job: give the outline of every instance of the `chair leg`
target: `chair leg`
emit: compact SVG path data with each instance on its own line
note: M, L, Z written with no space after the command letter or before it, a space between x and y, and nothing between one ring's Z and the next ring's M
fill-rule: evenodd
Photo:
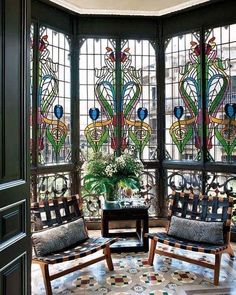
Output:
M221 255L223 254L216 254L215 257L215 262L214 277L214 285L217 286L218 286L219 282L220 269L221 259Z
M49 268L48 264L40 264L40 266L42 273L45 287L46 293L46 295L51 295L53 294L52 291L50 279L49 272Z
M105 250L104 248L104 253L105 255L108 268L110 271L114 270L114 268L111 256L110 245L106 245Z
M231 245L232 244L228 244L227 252L232 260L233 259L235 258L234 251Z
M153 239L151 240L151 244L150 248L148 261L149 265L151 265L152 267L154 258L156 247L157 241Z

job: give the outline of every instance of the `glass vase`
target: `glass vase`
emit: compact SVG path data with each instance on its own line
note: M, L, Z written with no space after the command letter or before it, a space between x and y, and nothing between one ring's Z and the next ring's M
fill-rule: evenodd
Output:
M108 193L107 191L105 198L106 202L111 203L117 203L119 200L119 190L116 185L112 191L111 189Z

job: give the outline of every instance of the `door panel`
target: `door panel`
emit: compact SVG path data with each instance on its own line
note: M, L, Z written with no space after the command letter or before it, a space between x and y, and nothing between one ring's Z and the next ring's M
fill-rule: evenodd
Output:
M26 0L2 0L0 3L0 63L1 67L0 76L0 295L30 294L30 263L31 259L30 232L29 203L28 142L28 102L28 85L29 77L28 73L29 47L29 5L30 1Z
M26 255L24 252L24 254L18 257L13 261L12 261L7 265L0 270L1 275L0 279L1 279L2 290L2 294L6 295L21 294L30 294L25 291L21 293L18 293L18 286L24 286L24 290L26 290L27 281L26 278L26 264L27 258L26 260Z

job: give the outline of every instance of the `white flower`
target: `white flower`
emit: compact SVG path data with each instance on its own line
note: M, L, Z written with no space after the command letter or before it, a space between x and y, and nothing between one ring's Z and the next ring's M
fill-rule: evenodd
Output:
M107 176L112 177L113 175L113 168L111 164L109 165L105 168L105 172Z
M120 168L124 168L126 164L125 159L124 160L123 156L119 156L121 157L117 157L115 160L117 164Z
M114 173L115 174L117 171L117 169L115 165L111 164L110 164L105 168L105 172L107 176L112 177Z

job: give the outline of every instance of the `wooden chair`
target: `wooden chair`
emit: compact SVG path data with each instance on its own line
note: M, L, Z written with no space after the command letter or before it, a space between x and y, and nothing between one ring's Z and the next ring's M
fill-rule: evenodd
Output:
M155 253L177 259L203 266L214 270L214 285L218 285L219 279L221 256L224 253L228 253L232 259L234 256L234 252L230 243L230 229L233 205L233 198L208 197L200 195L194 195L192 194L173 192L168 213L168 219L167 232L169 228L171 218L173 215L194 220L209 221L223 221L224 223L223 229L224 237L224 245L214 245L206 243L200 243L173 237L165 233L146 234L151 240L151 245L149 255L149 264L153 266L153 262ZM197 252L209 253L215 255L215 263L210 263L187 257L183 255L177 254L161 249L156 249L157 242L165 244L174 247Z
M113 238L93 237L70 247L57 252L48 254L44 256L33 256L32 262L38 264L41 269L47 295L52 295L51 281L69 273L105 259L107 263L109 270L113 271L113 265L110 250L110 244L114 243L117 239ZM32 223L35 231L49 228L69 222L81 217L83 212L80 209L82 203L80 197L76 196L72 196L71 198L63 198L59 200L57 199L49 201L43 201L39 203L33 203L31 206L31 211ZM50 275L49 272L49 265L63 262L87 256L96 252L103 249L102 255L54 274Z

